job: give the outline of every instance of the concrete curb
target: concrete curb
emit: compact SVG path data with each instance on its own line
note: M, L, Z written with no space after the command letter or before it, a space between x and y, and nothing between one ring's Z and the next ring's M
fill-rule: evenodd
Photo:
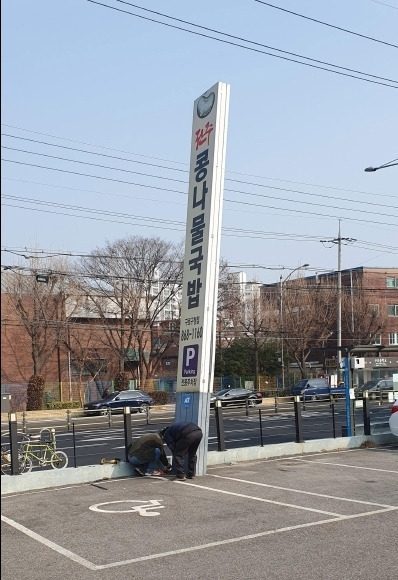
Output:
M207 453L207 465L212 466L264 459L278 458L303 454L326 452L358 448L362 445L371 443L379 445L398 442L398 438L390 433L378 434L380 435L366 436L361 435L348 438L324 439L296 443L294 442L282 444L267 445L263 447L249 447L218 452L212 451ZM134 476L133 470L130 464L123 461L118 464L105 464L30 473L14 476L1 475L1 495L6 495L29 491L79 484L99 482L103 482L107 480Z

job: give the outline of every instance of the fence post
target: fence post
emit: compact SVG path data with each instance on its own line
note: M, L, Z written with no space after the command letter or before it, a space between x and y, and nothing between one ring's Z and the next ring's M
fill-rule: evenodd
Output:
M278 409L277 394L275 394L274 407L274 411L277 415L278 412Z
M355 399L353 399L351 403L351 414L352 420L351 418L352 428L352 435L356 436L356 427L355 408Z
M259 410L259 414L260 432L260 439L261 447L265 446L264 445L263 442L263 438L262 421L262 413L260 408Z
M19 454L17 432L17 426L16 413L9 413L9 425L10 445L11 471L11 475L18 475L20 472Z
M76 448L75 428L75 424L73 421L72 427L73 447L74 465L75 469L77 467L77 463Z
M26 418L26 414L25 410L22 414L22 432L26 434L27 430L27 422Z
M222 406L222 402L216 398L215 403L215 414L217 433L218 451L226 451L225 445L224 428L223 423Z
M129 407L125 407L124 410L124 430L125 452L125 460L127 463L128 459L128 451L130 446L132 442L131 416L131 408Z
M364 431L364 435L371 435L370 418L369 397L368 398L369 393L366 389L363 393L363 413Z
M66 418L67 426L67 430L70 431L71 419L71 413L70 409L67 409L66 413L67 417Z
M333 438L336 438L336 433L335 414L335 408L334 399L333 395L330 395L330 406L332 414L332 418L333 434Z
M301 414L300 395L296 395L295 397L294 395L294 405L295 419L296 441L298 443L303 442L302 433L302 421Z

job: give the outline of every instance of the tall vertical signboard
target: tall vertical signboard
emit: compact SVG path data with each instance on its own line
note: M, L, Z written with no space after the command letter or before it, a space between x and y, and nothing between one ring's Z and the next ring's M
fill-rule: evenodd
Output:
M214 358L215 354L216 322L221 226L229 98L230 88L228 84L219 82L198 98L194 104L186 233L178 366L177 381L176 419L197 423L202 428L204 436L199 449L197 471L199 475L206 472L206 464L210 402L210 394L213 388Z

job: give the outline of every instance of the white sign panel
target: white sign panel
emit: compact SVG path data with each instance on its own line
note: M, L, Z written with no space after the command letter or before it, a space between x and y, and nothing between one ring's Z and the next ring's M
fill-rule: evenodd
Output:
M227 129L230 88L228 84L219 82L198 98L194 104L186 233L181 320L177 382L177 392L211 392L213 385L214 358L215 352L216 322L221 226Z

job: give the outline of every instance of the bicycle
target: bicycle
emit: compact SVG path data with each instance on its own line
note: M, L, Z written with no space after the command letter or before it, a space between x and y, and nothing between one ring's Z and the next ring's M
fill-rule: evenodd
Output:
M11 451L8 445L1 445L1 473L5 475L11 475ZM22 461L22 455L20 449L18 453L19 465L19 473L23 473L27 467L26 463Z
M54 469L66 468L68 464L68 458L65 452L56 449L55 429L42 428L38 436L25 435L21 444L21 456L20 461L24 472L31 472L35 462L41 467L50 466Z

